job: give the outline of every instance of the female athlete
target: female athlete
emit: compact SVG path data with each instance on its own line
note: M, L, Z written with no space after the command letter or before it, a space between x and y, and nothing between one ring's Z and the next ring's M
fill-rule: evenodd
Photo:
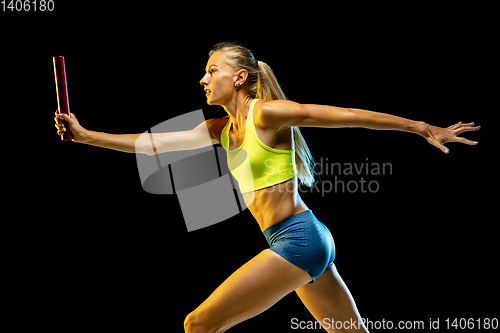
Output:
M290 292L295 292L318 322L323 323L325 318L334 318L336 322L357 322L358 325L334 325L337 327L323 327L329 332L340 331L367 332L351 295L334 266L335 246L331 233L311 212L298 194L298 181L307 186L313 185L312 157L298 127L360 127L372 129L405 131L421 135L431 144L447 154L448 150L443 144L451 141L474 145L478 143L456 136L462 132L478 130L473 123L458 123L447 128L443 128L386 114L362 110L320 105L304 105L287 100L270 67L262 61L257 61L248 49L235 43L224 42L216 45L210 52L204 75L200 82L204 87L208 105L221 105L228 115L218 119L210 119L190 131L155 134L156 152L198 148L207 145L206 128L209 132L211 144L219 143L228 151L228 164L245 198L251 203L248 207L255 218L270 246L258 254L228 277L208 298L185 318L185 332L224 332L229 328L266 310ZM150 140L141 134L114 135L85 130L74 117L56 113L56 125L59 135L67 131L60 119L66 120L76 142L132 153L146 153L151 146ZM248 168L239 167L246 163Z

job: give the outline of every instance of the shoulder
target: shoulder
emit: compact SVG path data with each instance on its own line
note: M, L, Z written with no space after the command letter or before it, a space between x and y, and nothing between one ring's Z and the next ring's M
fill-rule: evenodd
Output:
M226 117L219 118L215 118L206 120L206 122L205 122L210 131L211 133L213 129L214 132L221 132L223 128L226 124L229 119L229 116L224 116Z
M229 119L229 115L221 118L215 118L206 120L205 123L209 131L209 133L212 139L214 139L218 142L220 142L220 138L222 130L226 124Z
M254 107L254 120L260 127L277 127L277 128L288 125L293 126L294 119L301 116L303 112L303 108L301 104L287 100L277 100L269 101L259 100Z

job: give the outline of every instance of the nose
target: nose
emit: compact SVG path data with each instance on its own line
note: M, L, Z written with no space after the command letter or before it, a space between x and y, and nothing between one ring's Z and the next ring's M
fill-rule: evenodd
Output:
M204 77L203 75L203 77L200 81L200 84L205 86L209 84L208 79L208 72L207 75L206 73Z

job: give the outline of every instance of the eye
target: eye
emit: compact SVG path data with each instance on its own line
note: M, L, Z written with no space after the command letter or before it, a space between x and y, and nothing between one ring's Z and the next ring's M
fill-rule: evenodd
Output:
M209 73L212 75L218 70L216 69L212 67L212 68L209 69Z

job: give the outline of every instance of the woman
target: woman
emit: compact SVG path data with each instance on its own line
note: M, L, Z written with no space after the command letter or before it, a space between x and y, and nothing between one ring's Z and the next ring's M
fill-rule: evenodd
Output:
M355 303L333 264L335 248L332 236L327 228L315 217L302 200L297 190L299 180L305 185L313 185L312 158L298 127L361 127L373 129L392 129L420 134L430 143L447 154L448 150L443 144L447 142L458 142L473 145L478 143L456 136L461 133L480 129L470 124L458 123L445 129L391 115L362 110L319 105L303 105L287 100L269 66L263 62L255 60L248 48L232 43L219 43L210 52L205 74L200 82L204 87L208 105L221 105L228 114L222 118L208 120L191 131L155 134L155 152L197 148L219 142L228 152L228 164L239 185L251 212L256 219L270 246L241 267L217 288L205 301L185 318L185 332L223 332L232 326L264 311L290 292L295 291L307 308L328 332L348 330L366 332ZM67 131L60 119L66 120L77 142L128 152L150 153L151 141L142 134L115 135L84 130L73 115L57 114L55 119L59 134ZM206 141L206 128L211 142ZM340 324L325 320L333 318ZM246 163L247 168L241 168L242 162Z

